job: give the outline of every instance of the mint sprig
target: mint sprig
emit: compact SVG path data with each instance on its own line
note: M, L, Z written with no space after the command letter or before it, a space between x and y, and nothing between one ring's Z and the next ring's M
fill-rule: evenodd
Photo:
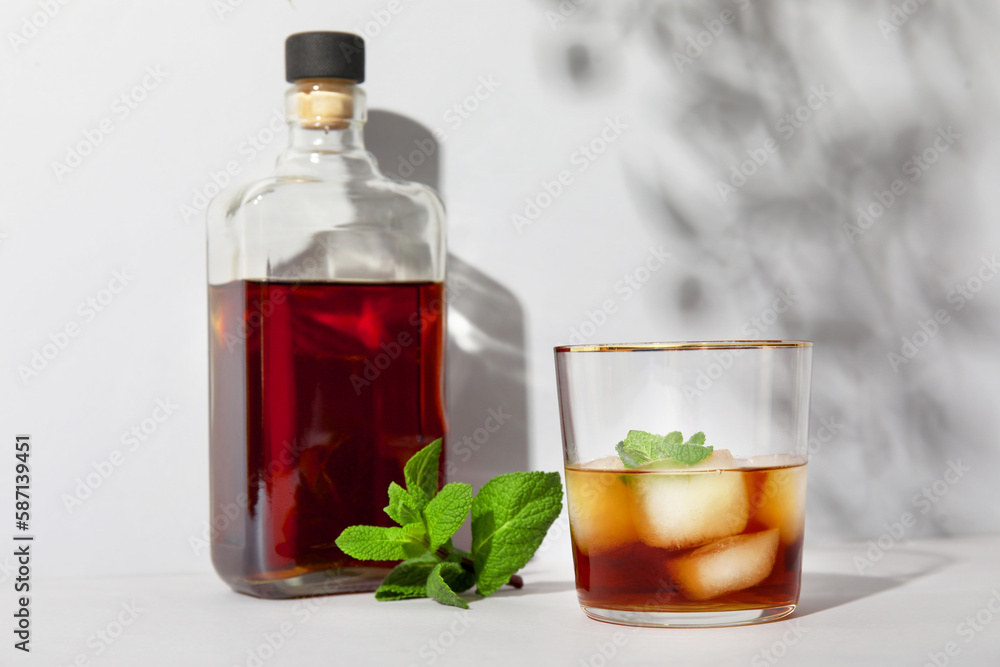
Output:
M680 431L673 431L664 436L638 430L630 430L624 440L618 443L616 449L625 467L631 469L641 467L654 462L668 465L677 464L684 466L695 465L712 454L713 446L704 446L705 436L703 432L695 433L685 442Z
M529 561L562 508L562 486L558 473L522 472L503 474L487 482L475 497L469 484L449 483L437 492L438 474L442 444L440 438L415 454L404 467L405 488L391 482L388 491L389 503L384 512L400 527L353 526L346 528L336 540L337 546L348 555L361 560L401 560L375 592L376 599L384 601L424 597L430 597L443 604L464 608L469 606L459 595L475 585L480 596L488 596L507 583L520 588L521 580L515 573ZM455 548L450 539L472 512L472 552Z

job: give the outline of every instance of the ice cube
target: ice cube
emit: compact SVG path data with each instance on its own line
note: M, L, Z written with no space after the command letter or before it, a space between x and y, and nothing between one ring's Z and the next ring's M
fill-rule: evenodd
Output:
M671 560L667 566L674 581L683 594L690 600L708 600L724 594L745 589L757 585L768 577L774 565L779 538L778 530L772 529L756 533L733 536L705 545Z
M788 468L781 468L769 471L760 487L751 492L750 499L751 516L768 528L779 529L781 543L787 545L795 542L801 537L804 525L804 513L806 497L806 469L804 465Z
M715 470L736 469L741 467L729 450L714 450L707 458L696 464L688 466L677 462L672 459L657 460L638 466L639 470L661 470L665 471L678 470Z
M773 468L798 465L806 462L806 458L786 453L776 454L757 455L745 460L744 467L751 468Z
M699 463L689 467L689 469L704 469L717 470L734 469L739 467L734 457L728 449L718 449L713 451L711 455Z
M613 455L600 458L586 463L574 464L574 467L586 469L619 470L624 470L625 467L619 456Z
M715 540L742 532L746 526L749 514L749 505L742 472L737 471L701 471L669 473L662 472L635 475L630 478L635 506L635 523L641 540L649 546L671 549L683 549L702 545Z
M579 550L585 554L594 555L611 551L638 540L634 525L630 490L621 475L610 472L587 472L576 470L567 470L566 475L569 514L573 538Z

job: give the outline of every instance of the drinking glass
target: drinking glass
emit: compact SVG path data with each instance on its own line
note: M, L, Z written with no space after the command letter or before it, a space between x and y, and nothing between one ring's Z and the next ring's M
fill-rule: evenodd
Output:
M568 501L578 598L585 613L594 619L628 625L667 627L701 627L740 625L778 619L793 612L799 598L806 490L807 448L812 342L766 340L560 346L555 352Z

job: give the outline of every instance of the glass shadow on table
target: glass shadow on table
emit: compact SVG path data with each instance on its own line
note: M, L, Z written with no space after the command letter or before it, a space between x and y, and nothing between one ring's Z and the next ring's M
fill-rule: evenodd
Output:
M858 546L853 548L835 547L818 549L813 558L807 560L804 568L800 599L795 611L788 619L801 618L891 590L928 575L951 563L952 559L943 555L919 550L896 547L889 551L880 551L877 560L869 557L864 547ZM821 560L825 562L810 565L809 560Z

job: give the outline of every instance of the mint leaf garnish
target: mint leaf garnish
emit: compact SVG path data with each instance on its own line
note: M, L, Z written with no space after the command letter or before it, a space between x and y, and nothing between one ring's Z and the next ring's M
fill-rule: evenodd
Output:
M562 507L562 488L558 473L528 472L517 472L498 476L482 487L472 503L472 527L473 541L472 556L477 577L477 591L485 597L500 588L518 570L526 564L541 543L549 527L558 516Z
M446 581L442 576L444 572L448 572L452 574L457 574L461 569L460 565L448 562L442 562L435 566L427 579L426 588L427 595L442 604L468 609L468 605L466 601L461 598L451 589Z
M402 529L405 536L410 538L402 543L402 548L405 559L418 557L428 552L428 535L426 524L422 521L406 524Z
M385 578L380 586L375 592L376 599L382 601L426 597L426 589L428 577L435 566L441 562L435 554L427 553L422 556L405 560L397 565Z
M639 430L630 430L624 440L618 443L616 450L626 468L637 468L653 462L668 464L673 463L690 466L698 463L712 454L713 446L704 446L705 436L703 432L696 433L685 442L680 431L674 431L662 436Z
M455 548L447 558L447 562L454 563L461 566L458 571L452 569L444 570L442 573L444 579L448 584L451 589L457 593L461 593L466 591L474 586L476 582L476 577L473 564L469 552ZM449 540L447 547L452 548Z
M695 465L711 455L713 448L710 446L705 446L694 444L686 443L681 445L677 445L672 448L668 457L678 462L687 465Z
M418 546L409 532L403 528L394 527L352 526L345 529L336 540L336 545L348 555L363 560L400 560L409 557L407 551L404 547L409 545Z
M414 501L407 491L394 482L391 482L388 489L389 504L384 510L388 516L394 520L398 524L403 525L420 521L418 503Z
M426 518L431 550L436 550L446 542L461 527L469 513L473 500L473 493L471 485L460 483L452 483L443 487L439 493L429 502L424 510L424 514Z
M562 487L558 473L510 473L490 480L475 498L469 484L452 483L437 491L441 446L440 438L418 452L404 466L405 489L394 482L388 488L389 504L383 511L401 527L352 526L342 532L335 542L346 554L362 560L402 560L385 578L375 594L377 600L384 601L430 596L442 604L468 609L468 603L458 595L476 585L480 595L487 596L506 584L521 587L521 578L515 574L534 554L562 507ZM451 538L472 511L473 553L454 548Z
M439 439L420 450L409 459L404 467L404 474L406 487L418 510L422 510L435 494L438 487L438 476L440 456L443 442Z

